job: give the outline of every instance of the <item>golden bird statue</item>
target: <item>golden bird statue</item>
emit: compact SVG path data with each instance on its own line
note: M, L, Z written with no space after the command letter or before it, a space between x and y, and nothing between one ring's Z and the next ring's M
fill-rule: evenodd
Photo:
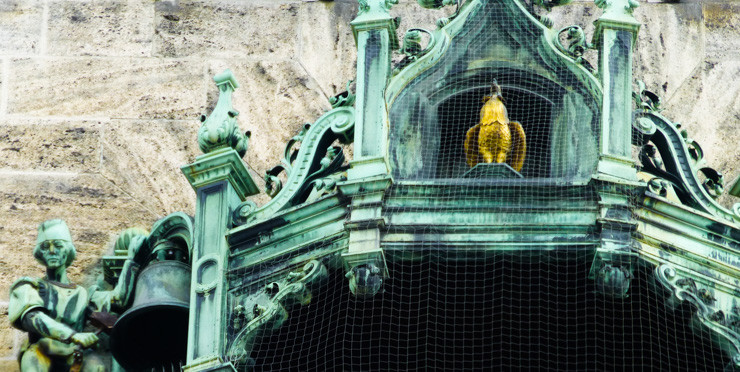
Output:
M483 98L484 104L480 112L480 122L467 131L464 143L467 163L471 168L480 163L501 163L505 162L518 172L522 169L526 151L526 144L525 133L520 123L511 121L510 122L501 92L501 88L494 79L491 88L491 95Z

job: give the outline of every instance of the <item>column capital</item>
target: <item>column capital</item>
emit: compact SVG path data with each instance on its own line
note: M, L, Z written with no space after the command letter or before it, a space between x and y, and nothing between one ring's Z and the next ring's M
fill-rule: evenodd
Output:
M358 34L363 31L367 31L384 29L388 31L390 37L391 49L398 49L399 47L396 30L398 26L398 20L390 16L389 11L393 4L397 4L398 0L359 0L358 16L350 23L356 44L358 41Z
M249 174L247 169L236 150L229 148L224 148L196 157L196 162L180 167L183 173L196 192L201 188L215 183L220 181L227 180L234 189L238 196L242 202L247 197L259 193L259 190Z
M638 7L639 3L634 0L596 0L595 2L598 7L604 9L604 13L594 22L595 26L595 30L593 40L593 45L599 45L603 39L602 37L605 30L609 29L614 30L620 30L627 31L633 34L632 46L634 47L641 24L637 21L633 15L634 8Z

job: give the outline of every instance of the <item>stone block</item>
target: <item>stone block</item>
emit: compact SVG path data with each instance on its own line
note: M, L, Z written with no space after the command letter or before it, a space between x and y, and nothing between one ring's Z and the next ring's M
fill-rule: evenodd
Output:
M330 97L346 90L347 81L355 80L357 50L349 24L356 15L357 11L357 2L334 2L314 2L302 4L300 9L299 42L299 50L298 54L301 64L317 82L323 92Z
M16 340L19 332L10 326L8 315L7 306L0 306L0 360L8 358L14 358L16 351ZM8 297L8 294L3 294L4 299Z
M433 32L437 28L436 21L441 18L449 17L455 10L455 6L449 6L438 9L427 9L423 8L415 1L402 1L392 7L390 13L392 17L401 17L400 22L397 30L399 39L399 42L401 42L406 31L411 28L423 28Z
M113 120L111 125L105 127L102 154L102 173L107 179L154 213L163 216L176 211L183 211L191 215L195 212L195 194L179 168L194 161L196 156L201 154L197 142L197 133L200 123L196 118L192 120Z
M159 1L155 3L155 25L154 52L156 56L171 57L193 56L214 57L243 57L252 56L273 59L288 59L295 56L298 12L298 5L284 2L271 3L267 2L257 3L240 1L206 0L182 0L178 1Z
M153 33L152 28L154 20L154 7L151 1L143 0L127 1L123 0L97 1L76 1L52 0L49 5L48 42L48 54L69 56L80 55L123 56L134 56L139 57L151 55Z
M10 70L11 77L8 82L8 113L33 116L83 116L127 118L160 118L173 119L190 118L202 110L204 101L202 65L193 61L135 58L110 59L106 58L62 58L16 59L11 61Z
M112 252L112 244L119 232L129 227L139 227L148 228L158 218L118 188L98 175L84 175L35 172L1 172L0 177L0 220L4 221L0 229L0 293L6 294L14 280L22 276L43 277L43 267L31 256L35 242L38 224L47 219L60 218L67 222L77 251L77 258L68 272L72 281L87 286L96 282L100 267L99 262L102 255Z
M100 161L100 129L104 124L99 121L70 120L28 119L18 119L10 118L4 120L4 125L0 127L0 168L8 168L16 170L63 171L85 172L90 173L98 171Z
M293 62L243 61L238 60L226 61L211 61L209 77L219 73L228 68L232 69L241 86L234 92L233 107L240 112L238 119L242 131L251 131L252 134L245 160L251 169L259 175L255 180L261 190L264 184L261 179L266 170L280 163L288 140L297 134L305 123L313 123L330 107L327 97L322 94L317 84L298 63ZM208 93L208 103L211 108L217 102L218 92L215 84L211 81ZM257 199L262 202L268 199Z
M18 372L20 371L18 362L17 361L14 356L14 358L10 359L0 359L0 370L8 372Z
M691 3L681 3L677 4L643 4L635 10L635 17L643 24L639 33L634 52L633 67L633 79L644 81L648 88L665 98L671 97L684 82L691 77L694 70L703 63L704 55L704 31L701 4Z
M0 2L0 54L39 54L41 46L41 38L43 23L43 2L34 0L4 0Z
M3 89L3 85L6 84L6 79L4 76L5 67L9 65L8 61L0 59L0 115L5 115L7 108L7 97L8 93Z
M740 4L734 1L723 3L702 3L703 11L704 23L706 27L706 53L713 59L722 59L729 58L740 59Z

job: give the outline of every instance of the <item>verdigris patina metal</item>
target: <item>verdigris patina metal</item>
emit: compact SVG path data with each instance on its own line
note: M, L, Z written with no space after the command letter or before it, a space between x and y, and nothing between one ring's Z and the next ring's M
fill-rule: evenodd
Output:
M186 358L188 321L190 300L191 268L190 264L193 236L192 218L182 212L176 212L156 222L153 226L145 244L151 252L138 276L133 301L130 308L118 318L111 332L110 341L111 352L121 366L132 371L167 368L183 364Z
M436 30L409 29L404 38L401 61L392 69L389 58L397 47L396 20L388 13L393 1L361 1L358 15L352 24L358 51L357 98L346 113L352 113L354 156L345 177L342 166L329 171L318 180L311 178L325 150L326 121L336 114L330 112L295 138L288 148L301 141L300 152L291 151L277 170L288 171L288 182L282 186L275 171L268 174L272 201L261 208L244 201L235 212L234 227L226 232L229 249L229 296L232 327L225 335L233 343L229 356L246 358L265 328L271 321L244 328L254 316L251 304L275 295L266 285L281 280L311 259L321 262L330 270L344 270L352 294L365 299L380 295L388 278L388 262L421 260L419 250L436 249L463 261L475 253L485 257L517 252L524 257L551 252L588 252L595 291L627 303L636 269L670 263L677 274L657 288L667 288L683 300L688 287L702 302L717 298L706 309L696 302L701 318L721 319L721 324L737 324L731 306L738 283L737 244L738 222L733 213L717 206L712 197L721 189L719 178L690 159L701 151L668 125L656 123L658 99L643 91L637 113L632 108L632 51L640 25L631 14L638 3L628 0L597 1L603 12L590 43L579 25L553 30L549 18L535 14L534 5L546 10L569 1L418 1L425 8L458 5L453 14L438 21ZM538 123L521 122L533 126L533 157L523 165L524 178L461 179L467 169L448 171L453 158L441 159L440 149L456 146L438 133L452 125L441 118L480 112L480 104L465 106L465 98L483 95L494 77L514 96L506 104L525 106L518 111L527 114L533 107L548 108ZM647 144L653 136L653 166L632 156L633 145ZM721 343L733 358L737 353L733 333L700 321L725 339ZM656 193L675 184L688 190L673 200ZM587 48L599 51L598 69L593 69L583 58ZM305 197L308 184L319 188L325 181L333 188ZM655 179L658 168L677 174L670 182ZM697 172L710 181L697 181ZM430 40L423 46L424 32ZM713 272L711 278L699 273Z
M229 371L252 368L257 361L256 349L282 327L287 327L289 312L322 294L328 280L347 281L355 310L387 298L385 293L400 288L397 269L414 264L445 267L446 262L463 263L475 271L508 256L524 262L559 258L558 265L576 261L580 278L590 277L594 295L629 304L634 278L647 272L655 275L648 291L666 294L668 308L681 303L692 304L699 331L709 331L728 354L732 368L740 367L740 297L740 206L729 212L714 200L725 189L721 175L704 164L702 148L679 127L658 113L661 100L643 86L632 96L632 52L640 25L633 16L634 0L599 0L596 4L604 10L590 44L581 26L552 30L550 19L535 13L535 6L547 10L568 0L419 0L426 9L456 4L454 13L439 20L434 31L411 27L404 37L401 62L393 68L390 60L398 46L398 19L389 15L393 0L359 0L359 13L351 24L357 47L356 97L349 90L331 99L331 109L288 141L282 163L266 172L266 192L273 200L260 207L245 198L258 192L242 161L248 136L241 133L230 97L239 84L229 71L214 77L221 96L198 134L203 154L181 169L197 193L192 255L186 371ZM467 130L480 119L480 100L495 77L506 90L507 101L489 100L500 111L516 112L527 137L527 160L520 165L522 177L500 177L501 172L469 173L463 141ZM187 255L172 242L155 246L154 260L184 261ZM599 52L598 70L592 69L582 56L591 47ZM110 279L122 267L121 281L126 282L129 264L106 265ZM478 163L481 144L478 140L467 151ZM344 146L354 144L353 158L346 163ZM37 291L30 279L15 288ZM729 194L740 195L740 184L734 183ZM157 282L142 280L150 291ZM632 154L635 145L641 150L636 160Z
M87 322L93 319L102 320L103 326L110 327L111 316L102 315L113 310L119 311L127 306L131 298L135 280L140 266L149 252L144 244L146 235L139 235L137 231L122 234L121 239L127 242L128 257L124 264L116 286L112 291L102 291L95 288L88 290L69 281L66 271L76 257L76 251L68 228L64 220L49 220L40 224L36 245L33 250L33 255L46 269L46 277L37 279L25 277L18 280L12 285L8 312L11 325L29 333L28 343L23 349L20 359L21 371L26 372L64 370L79 371L103 371L107 369L101 350L97 349L98 339L96 333L86 330ZM95 312L89 314L89 309Z
M204 120L202 128L199 132L199 143L216 144L202 147L205 154L198 157L194 163L180 168L197 193L196 215L194 223L194 240L192 256L192 269L189 322L189 333L187 349L185 370L233 370L233 366L222 357L226 354L227 341L223 336L227 328L227 285L224 273L228 264L229 248L224 238L225 233L231 225L233 211L248 196L256 194L258 190L241 159L247 149L244 140L236 134L240 132L236 119L235 111L231 105L231 93L239 85L229 70L215 76L214 80L220 91L219 101L210 116Z
M219 89L220 95L217 103L211 115L207 117L204 115L201 116L202 125L198 133L198 141L200 148L205 154L221 148L233 148L242 158L246 153L250 132L242 133L237 123L236 118L240 113L232 108L231 98L234 90L240 86L229 69L220 74L215 76L214 80Z

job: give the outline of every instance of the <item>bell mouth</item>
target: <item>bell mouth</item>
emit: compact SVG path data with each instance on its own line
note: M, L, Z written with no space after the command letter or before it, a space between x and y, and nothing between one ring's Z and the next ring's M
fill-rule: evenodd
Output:
M128 370L138 370L162 367L178 367L185 364L187 345L189 308L183 304L171 302L173 303L161 303L155 306L147 305L130 309L116 322L111 334L111 349L116 360L120 365Z
M176 261L152 262L141 271L137 280L134 305L117 320L111 332L110 343L112 353L118 363L127 370L176 369L185 364L187 351L189 307L190 266Z

